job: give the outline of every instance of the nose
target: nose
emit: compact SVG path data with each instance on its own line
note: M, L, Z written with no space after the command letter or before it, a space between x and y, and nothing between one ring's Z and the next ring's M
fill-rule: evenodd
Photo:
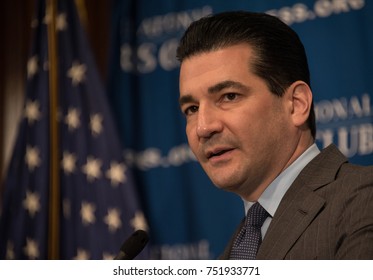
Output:
M214 134L219 133L222 129L222 121L221 123L220 117L216 109L206 106L201 106L200 104L198 111L198 113L197 134L199 138L209 138L213 136Z

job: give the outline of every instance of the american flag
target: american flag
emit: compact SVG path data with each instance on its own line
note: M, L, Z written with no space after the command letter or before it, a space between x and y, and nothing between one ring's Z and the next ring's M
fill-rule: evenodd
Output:
M147 229L146 221L139 205L138 198L132 176L124 162L122 149L106 97L104 88L98 73L73 0L61 0L58 4L55 22L58 46L58 124L59 144L58 148L59 178L59 221L52 221L59 224L59 259L112 259L117 253L123 241L136 229ZM0 259L48 259L49 221L50 203L50 121L51 117L50 108L49 73L51 66L48 62L49 58L47 25L51 22L51 13L46 11L46 4L44 0L38 2L37 17L32 23L34 34L32 50L27 66L27 84L24 109L15 146L3 187L3 197L0 221Z

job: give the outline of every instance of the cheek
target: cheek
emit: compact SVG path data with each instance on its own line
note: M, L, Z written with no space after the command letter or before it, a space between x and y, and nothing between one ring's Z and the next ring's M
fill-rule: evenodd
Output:
M193 152L194 152L195 147L197 139L196 138L195 128L194 130L191 125L187 124L186 127L186 134L189 145Z
M268 111L262 110L264 111L256 110L256 111L252 110L240 114L241 118L235 118L234 121L231 126L232 130L236 136L240 138L243 146L251 146L263 145L263 142L269 137L271 137L274 128L276 128L275 119L273 119L273 115L269 114ZM230 120L233 122L233 116Z

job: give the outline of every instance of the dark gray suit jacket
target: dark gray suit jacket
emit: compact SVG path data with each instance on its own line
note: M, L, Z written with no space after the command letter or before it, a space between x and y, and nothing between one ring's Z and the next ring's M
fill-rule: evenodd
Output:
M373 166L365 167L350 164L334 145L330 145L309 163L301 172L284 196L274 216L257 254L257 259L373 259ZM220 258L228 259L234 238L243 224L241 223Z

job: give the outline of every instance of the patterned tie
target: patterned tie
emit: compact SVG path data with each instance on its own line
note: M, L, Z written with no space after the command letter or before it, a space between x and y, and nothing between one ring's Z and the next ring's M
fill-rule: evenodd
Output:
M264 222L269 215L265 209L258 203L255 203L248 211L245 222L245 227L244 225L234 241L230 255L230 259L245 260L247 259L252 260L256 258L257 252L262 240L261 235L261 228Z

